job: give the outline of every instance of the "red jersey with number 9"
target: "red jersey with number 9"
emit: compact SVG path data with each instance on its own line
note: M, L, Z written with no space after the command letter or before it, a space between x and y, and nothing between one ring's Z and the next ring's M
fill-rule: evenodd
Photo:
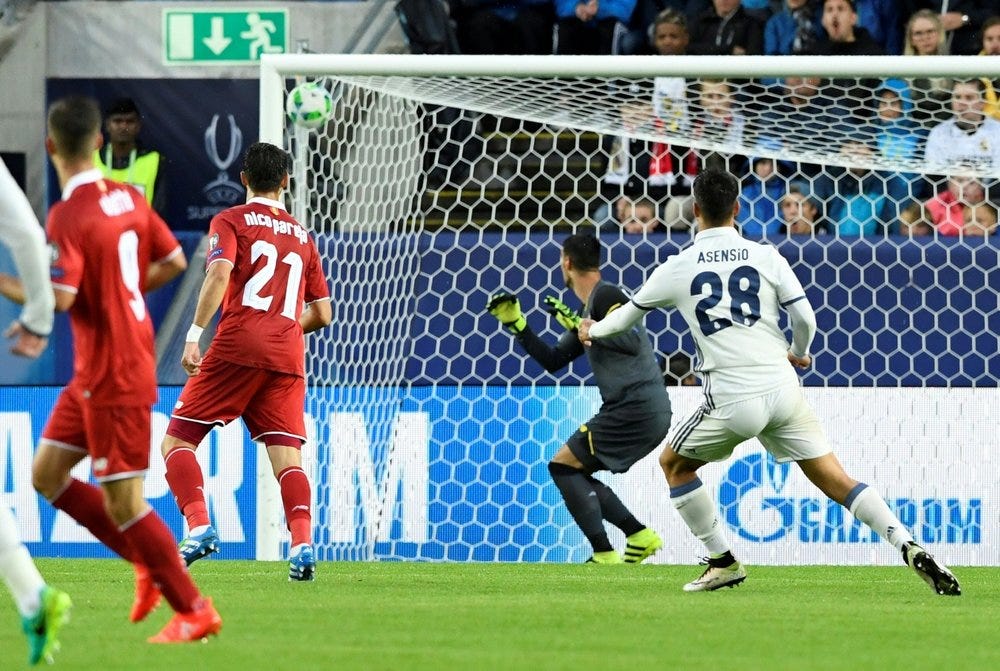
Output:
M92 404L125 406L152 405L157 396L153 328L144 298L145 280L150 262L165 260L181 252L178 242L162 219L150 208L143 196L132 187L104 179L99 170L90 170L76 175L66 183L62 199L50 209L46 229L52 251L51 276L54 288L76 294L69 316L74 342L74 378L71 384L77 384Z
M233 267L218 326L208 353L224 360L242 365L304 376L304 334L298 320L306 304L329 297L329 291L316 246L306 230L288 213L281 202L257 197L245 204L227 209L214 217L210 226L210 244L205 267L218 262L229 262Z

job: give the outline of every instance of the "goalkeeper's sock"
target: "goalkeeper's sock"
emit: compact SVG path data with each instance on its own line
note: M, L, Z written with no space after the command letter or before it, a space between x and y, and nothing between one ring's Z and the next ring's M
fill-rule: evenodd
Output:
M154 581L175 612L188 613L198 607L202 600L199 592L192 580L179 554L173 537L169 529L152 508L148 508L143 513L121 526L122 534L135 549L141 563L146 566Z
M106 511L103 492L97 487L70 477L65 488L51 500L51 504L56 508L65 512L106 546L127 561L134 563L139 556Z
M901 551L907 543L913 542L913 537L900 520L892 512L880 495L863 483L858 483L847 496L843 505L859 520L867 525L896 548Z
M593 547L595 553L613 550L604 527L600 499L590 480L589 474L560 463L550 462L548 468L555 484L560 491L570 513Z
M282 470L277 477L279 483L285 516L291 536L291 546L302 545L311 545L312 541L311 514L310 508L311 500L311 494L309 481L301 467L289 467Z
M603 518L623 531L627 536L637 533L645 528L624 505L614 491L604 483L588 474L588 478L597 494L601 507Z
M695 477L693 481L674 487L670 488L671 501L683 520L695 536L704 543L709 553L714 557L731 551L728 542L721 530L722 528L717 515L715 506L700 478Z
M185 447L172 449L164 458L166 469L166 479L179 509L185 517L189 530L210 525L210 520L204 495L204 479L201 467L197 460L193 449Z

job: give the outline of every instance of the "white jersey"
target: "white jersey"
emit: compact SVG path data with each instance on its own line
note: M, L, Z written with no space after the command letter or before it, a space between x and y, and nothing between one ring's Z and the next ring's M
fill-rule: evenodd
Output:
M699 231L692 246L669 258L653 272L631 301L643 311L658 307L676 307L689 326L697 349L696 371L701 373L707 403L710 407L763 394L789 383L798 384L798 376L788 360L789 343L779 325L780 308L806 299L803 288L786 261L775 248L742 238L735 228L728 226Z
M22 324L36 334L48 336L51 331L53 323L54 296L50 278L50 255L44 232L27 199L3 163L0 159L0 238L9 248L24 288L25 302L20 318Z
M970 134L959 128L955 120L946 121L934 127L927 138L925 149L925 161L943 172L958 167L974 168L993 175L1000 174L1000 121L987 117L975 132Z

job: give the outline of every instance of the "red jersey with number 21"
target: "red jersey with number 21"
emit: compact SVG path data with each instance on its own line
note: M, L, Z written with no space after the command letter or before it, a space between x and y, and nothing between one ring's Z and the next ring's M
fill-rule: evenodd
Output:
M134 188L105 179L97 169L76 174L66 183L62 199L50 209L46 228L53 254L51 277L54 288L76 294L69 316L74 342L74 384L79 385L85 398L95 405L152 405L157 397L153 328L143 295L148 267L154 261L163 261L181 252L178 242L167 226Z
M304 376L304 335L298 320L306 304L329 297L329 291L317 249L307 231L288 213L281 202L263 198L253 198L246 204L230 208L213 217L210 227L210 245L205 267L217 262L229 262L233 267L218 326L208 353L221 359L242 365Z

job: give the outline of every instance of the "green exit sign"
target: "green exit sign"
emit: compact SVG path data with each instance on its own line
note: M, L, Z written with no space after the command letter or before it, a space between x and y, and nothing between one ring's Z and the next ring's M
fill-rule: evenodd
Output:
M169 65L183 65L192 64L205 65L248 64L258 62L263 53L286 53L288 49L288 19L287 10L240 8L188 10L163 9L164 62Z

